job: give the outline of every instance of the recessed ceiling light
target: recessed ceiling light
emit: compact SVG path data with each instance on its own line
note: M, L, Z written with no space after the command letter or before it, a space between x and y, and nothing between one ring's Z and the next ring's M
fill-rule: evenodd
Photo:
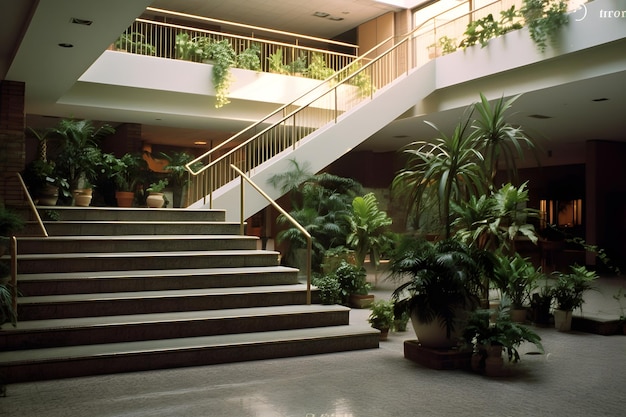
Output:
M394 135L393 138L400 139L409 138L409 136L407 135Z
M593 99L592 101L597 102L608 101L609 99L604 97L602 98Z
M196 141L195 140L194 145L205 145L208 143L205 141Z
M313 16L317 17L324 18L328 17L330 15L329 13L321 12L318 11L314 13Z
M338 17L332 16L328 18L330 19L328 20L337 21L341 21L345 19L342 17Z
M529 118L542 119L549 119L553 117L549 116L538 114L528 115Z
M93 23L93 21L84 19L75 18L71 18L71 23L76 24L82 25L89 26Z
M70 48L74 47L74 45L70 43L60 43L57 45L63 48Z

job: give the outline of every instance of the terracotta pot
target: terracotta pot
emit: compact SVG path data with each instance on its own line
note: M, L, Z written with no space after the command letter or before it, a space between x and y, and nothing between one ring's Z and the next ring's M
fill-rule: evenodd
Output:
M512 321L516 323L522 323L526 322L527 310L523 308L519 309L510 309L511 322Z
M118 207L132 207L132 205L134 198L134 194L133 192L123 191L117 191L115 195L116 197Z

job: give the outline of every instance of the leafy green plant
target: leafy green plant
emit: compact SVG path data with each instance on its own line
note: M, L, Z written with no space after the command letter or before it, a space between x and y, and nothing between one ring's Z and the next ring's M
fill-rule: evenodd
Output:
M470 22L467 27L464 33L465 37L461 42L460 47L465 48L480 43L482 47L486 46L489 40L495 37L503 35L511 31L522 28L522 24L517 20L520 16L520 12L516 10L514 5L508 9L500 12L500 19L497 21L491 13L484 17Z
M393 327L394 321L394 304L390 301L382 300L378 300L373 303L370 308L371 312L368 318L368 322L370 323L373 328L381 330L390 329Z
M539 281L543 276L541 270L534 267L528 258L524 258L517 253L511 257L504 256L499 257L494 272L494 283L510 303L512 308L519 309L526 307L531 302L531 295L536 290Z
M229 69L235 65L236 61L236 54L230 42L226 39L218 41L212 41L205 44L204 52L204 56L213 63L212 76L212 80L216 93L216 102L215 107L219 108L229 103L227 96L230 83L230 76Z
M146 42L146 38L145 35L137 32L123 33L116 41L114 45L115 45L116 49L143 55L155 55L156 51L155 47L151 44Z
M341 287L335 274L331 273L327 273L329 274L317 275L312 278L312 285L317 287L321 303L326 305L339 304L343 301L341 291Z
M474 249L454 239L449 239L432 242L417 238L405 237L399 244L390 260L390 278L402 282L392 293L396 315L406 311L416 315L417 319L423 323L430 323L436 320L445 329L448 339L455 330L458 310L473 309L479 305L479 294L482 294L482 275L492 275L495 260L489 252Z
M147 162L143 159L141 154L137 153L127 153L119 158L112 154L103 154L104 175L108 178L114 180L117 190L122 191L134 192L136 190L138 183L142 181L148 169Z
M306 55L302 53L288 64L289 70L290 73L294 75L301 74L305 73L305 72L307 68Z
M456 51L457 49L456 40L455 38L451 38L447 36L442 36L444 37L439 38L438 42L441 49L442 55L445 55Z
M363 266L365 258L369 253L371 262L377 268L380 263L380 257L381 249L387 245L389 237L386 233L388 228L392 223L392 219L383 211L378 208L378 201L373 193L369 193L362 197L355 197L352 202L352 211L348 218L350 232L346 240L348 245L355 249L357 265Z
M148 188L147 187L146 192L151 193L161 193L168 185L168 180L166 179L162 179L150 184Z
M567 311L572 311L578 308L582 308L584 301L584 293L593 288L593 282L599 277L594 271L590 271L584 266L571 266L571 273L554 272L557 278L556 282L552 288L552 295L556 303L556 309Z
M334 71L333 69L328 67L325 60L324 56L320 53L314 52L311 57L311 61L307 69L307 75L311 78L320 80L324 80L328 78L333 75Z
M366 280L366 274L364 268L342 261L341 263L334 273L339 283L341 290L342 299L344 304L347 304L349 296L353 294L360 295L367 295L370 289L370 285Z
M205 41L201 38L196 37L192 38L190 34L186 33L180 33L176 35L175 43L176 53L176 59L186 60L196 62L201 62L205 56L204 45Z
M87 181L92 183L95 181L102 163L102 153L99 147L100 139L115 132L114 128L107 124L96 127L91 120L84 120L62 119L53 132L60 140L59 151L55 158L57 172L60 177L66 178L72 189L85 188L81 182Z
M504 308L500 308L495 311L486 309L479 309L471 313L466 327L463 333L463 338L466 344L474 346L474 351L483 356L483 361L486 354L485 348L489 346L502 346L507 355L509 361L517 363L520 359L518 348L521 344L527 342L533 344L543 352L543 348L540 336L526 326L511 321L508 311Z
M269 63L269 68L270 72L277 74L288 75L290 71L289 66L284 62L283 49L279 47L275 52L270 55L267 59Z
M261 71L260 52L260 45L256 43L252 43L252 44L238 55L236 59L236 67L242 69L257 71Z
M538 47L541 52L545 51L549 41L553 40L560 29L568 23L569 19L567 13L567 2L564 0L525 0L520 12L524 18L529 30L531 38Z

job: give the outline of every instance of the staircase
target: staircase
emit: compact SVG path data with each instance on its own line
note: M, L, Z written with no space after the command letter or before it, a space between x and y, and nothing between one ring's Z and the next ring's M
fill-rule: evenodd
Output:
M239 235L239 224L226 222L224 210L141 209L54 207L61 219L45 223L50 237L29 237L38 233L32 223L18 240L18 326L5 324L0 331L0 378L6 383L63 378L307 355L378 347L379 332L366 326L349 326L349 308L335 305L306 304L306 285L298 281L297 270L278 265L278 252L257 249L257 237Z

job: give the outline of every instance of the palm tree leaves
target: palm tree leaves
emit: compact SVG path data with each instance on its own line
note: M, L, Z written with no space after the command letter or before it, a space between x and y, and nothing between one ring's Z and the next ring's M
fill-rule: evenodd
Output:
M369 193L362 197L360 196L355 197L352 202L352 214L347 218L348 220L350 231L346 239L347 244L355 249L358 266L363 265L366 255L370 254L370 260L376 268L380 262L380 252L389 239L386 235L387 227L392 224L392 219L388 217L387 213L378 208L378 201L373 193Z
M503 97L491 105L484 95L480 93L480 101L469 108L462 119L456 126L452 134L448 136L431 123L425 122L439 131L439 136L432 141L416 141L410 144L403 150L407 158L405 166L394 178L392 186L395 193L406 199L409 212L414 212L418 218L427 208L427 202L434 200L444 237L450 237L453 220L451 209L453 205L490 193L493 189L495 176L501 162L510 174L517 171L516 160L524 157L524 149L535 149L533 141L523 133L521 129L508 123L505 115L519 95L505 101ZM476 112L477 118L472 117Z

